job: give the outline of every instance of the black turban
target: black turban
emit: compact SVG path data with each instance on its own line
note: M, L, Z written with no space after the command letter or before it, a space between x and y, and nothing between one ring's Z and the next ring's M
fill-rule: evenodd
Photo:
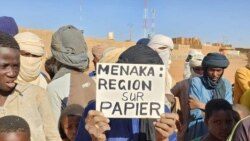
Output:
M202 62L202 67L207 68L227 68L229 64L229 60L226 57L226 56L219 53L208 53L204 58Z
M149 43L150 39L148 38L143 38L139 40L138 40L136 44L137 45L147 45Z
M154 50L147 46L140 45L136 45L129 48L125 51L119 56L118 63L124 63L141 64L163 64L163 63L160 57L157 52L154 51Z

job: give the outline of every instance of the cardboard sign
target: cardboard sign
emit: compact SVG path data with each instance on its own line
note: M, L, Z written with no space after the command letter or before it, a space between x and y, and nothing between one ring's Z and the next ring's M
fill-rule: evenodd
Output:
M97 81L96 110L101 111L106 117L113 118L159 118L164 111L165 87L165 69L164 65L152 65L130 64L122 64L98 63L96 72L97 76Z

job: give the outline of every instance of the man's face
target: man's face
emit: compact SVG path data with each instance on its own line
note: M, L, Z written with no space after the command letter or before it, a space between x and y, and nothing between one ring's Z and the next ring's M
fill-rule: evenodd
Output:
M229 135L231 132L232 128L233 128L235 123L233 117L233 113L230 111L218 110L220 111L214 111L210 118L209 117L208 121L205 121L207 125L210 134L211 134L216 138L220 140L226 140Z
M209 68L207 70L208 76L212 81L216 81L220 79L219 78L222 76L224 69L222 68Z
M0 47L0 84L0 91L6 93L10 92L15 88L16 84L14 81L16 80L19 73L20 65L20 51L16 49L12 48L4 47Z
M20 132L12 132L8 133L1 133L0 136L0 141L30 141L30 135L28 133Z

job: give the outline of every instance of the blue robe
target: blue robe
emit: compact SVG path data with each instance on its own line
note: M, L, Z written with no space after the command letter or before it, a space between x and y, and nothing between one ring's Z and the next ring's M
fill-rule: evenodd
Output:
M196 109L194 110L190 110L189 123L186 140L188 140L188 141L196 138L202 136L208 132L207 128L204 123L204 115L202 115L202 111L200 109ZM190 96L204 103L206 103L211 100L212 100L212 96L213 94L211 89L206 89L202 82L200 77L196 77L192 78L190 89ZM223 81L225 85L226 91L224 99L228 101L229 103L233 104L232 93L232 88L231 84L228 80L221 78Z

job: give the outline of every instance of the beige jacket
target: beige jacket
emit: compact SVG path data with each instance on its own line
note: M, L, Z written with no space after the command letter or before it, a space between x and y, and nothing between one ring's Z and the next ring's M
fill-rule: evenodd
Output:
M4 106L0 107L0 117L2 117L8 115L16 115L21 117L25 119L28 123L30 127L31 133L31 141L55 141L60 140L59 132L58 132L57 128L57 124L54 119L50 104L46 91L38 86L27 84L29 85L22 85L18 84L12 94L8 96L7 100L5 101Z

